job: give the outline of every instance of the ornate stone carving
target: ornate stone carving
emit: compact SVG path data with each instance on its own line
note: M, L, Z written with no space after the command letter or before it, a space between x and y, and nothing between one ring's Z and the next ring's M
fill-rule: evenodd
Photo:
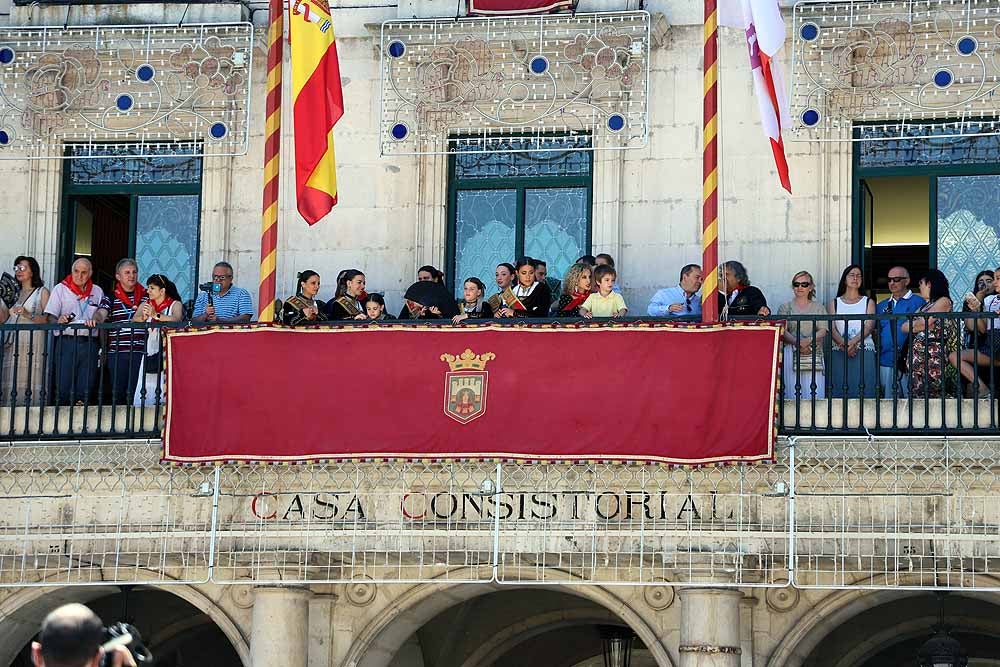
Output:
M769 608L777 612L788 612L798 604L800 595L799 590L791 586L787 586L783 588L767 588L765 595L766 602Z
M646 603L653 609L657 611L661 611L670 607L673 603L675 599L675 593L674 588L667 583L665 579L656 579L659 581L664 581L664 585L659 585L647 586L643 588L643 596Z
M374 599L377 592L377 586L369 577L365 576L354 580L346 584L345 589L345 595L348 601L352 604L359 607L369 605Z

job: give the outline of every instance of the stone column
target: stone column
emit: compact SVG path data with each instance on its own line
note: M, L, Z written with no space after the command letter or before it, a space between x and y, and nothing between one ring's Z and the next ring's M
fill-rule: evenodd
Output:
M741 660L740 613L741 592L736 589L710 588L682 588L679 593L681 601L681 612L679 660L680 667L740 667Z
M252 613L252 626L250 643L251 667L308 667L309 601L313 594L306 589L281 587L261 587L254 590L254 601Z

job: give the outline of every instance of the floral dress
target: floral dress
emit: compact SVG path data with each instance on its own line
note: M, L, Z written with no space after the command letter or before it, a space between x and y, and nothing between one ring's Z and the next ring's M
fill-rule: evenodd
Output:
M960 335L956 321L934 318L931 325L913 335L908 362L910 377L910 396L914 398L936 398L953 393L957 383L957 370L947 362L948 355L960 348ZM932 307L933 302L925 305L915 312L919 313L926 312Z

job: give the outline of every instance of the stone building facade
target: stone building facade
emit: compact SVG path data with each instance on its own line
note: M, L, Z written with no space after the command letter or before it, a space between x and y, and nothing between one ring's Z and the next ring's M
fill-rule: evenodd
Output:
M618 511L601 506L577 522L525 521L506 527L494 548L493 516L456 520L451 509L415 524L406 495L427 487L444 494L451 467L433 470L437 486L422 486L389 464L316 473L323 483L268 471L182 472L159 464L156 442L122 440L0 443L0 502L8 518L0 523L0 667L26 665L24 650L43 615L60 601L88 601L108 620L125 615L143 627L168 664L316 667L459 667L541 665L589 667L601 664L600 626L627 626L637 635L632 665L752 667L909 665L941 613L931 589L953 589L943 604L947 621L981 667L1000 664L996 562L995 448L991 439L896 435L859 441L813 438L801 460L798 511L791 513L790 442L783 437L777 464L715 474L634 467L627 478L570 465L527 492L570 493L573 474L587 479L588 502L611 493ZM429 1L376 7L333 2L346 108L336 132L340 202L326 221L308 228L295 211L291 118L283 122L278 278L279 296L292 291L296 272L311 267L325 276L324 298L339 269L358 266L395 307L420 265L452 266L448 155L380 157L380 23L445 13ZM588 251L616 257L625 298L639 313L655 290L675 283L678 268L701 258L701 7L687 1L651 0L644 7L650 13L648 142L641 148L593 153ZM775 305L789 299L791 276L801 268L813 272L823 299L831 297L843 267L864 253L857 231L856 146L849 142L787 143L794 195L782 193L755 111L742 34L721 31L721 257L739 259ZM72 24L120 25L251 21L255 27L249 149L245 155L203 158L197 180L197 281L221 258L234 264L237 282L256 296L263 173L264 4L50 5L11 6L10 25L63 25L68 8ZM72 261L64 246L72 195L66 189L67 159L0 161L0 260L33 254L51 285ZM342 488L339 483L396 511L391 515L348 516L294 498ZM668 494L662 511L644 519L648 496L630 496L636 488ZM488 467L467 472L458 487L471 494L492 474ZM507 474L532 476L535 468L508 464ZM590 10L630 9L607 1Z

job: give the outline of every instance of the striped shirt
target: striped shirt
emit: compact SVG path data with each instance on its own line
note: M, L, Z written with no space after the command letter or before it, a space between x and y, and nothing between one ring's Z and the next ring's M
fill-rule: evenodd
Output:
M251 297L247 290L233 286L224 294L213 294L215 313L216 319L232 319L242 315L249 315L253 318L254 312ZM196 318L204 316L207 305L207 296L205 292L200 292L195 303L192 317Z
M128 352L132 351L145 353L146 346L147 332L146 328L133 328L130 324L136 309L131 308L113 294L104 296L101 307L110 313L106 321L115 324L119 324L119 327L108 331L108 353ZM144 295L139 305L148 301L148 296Z

